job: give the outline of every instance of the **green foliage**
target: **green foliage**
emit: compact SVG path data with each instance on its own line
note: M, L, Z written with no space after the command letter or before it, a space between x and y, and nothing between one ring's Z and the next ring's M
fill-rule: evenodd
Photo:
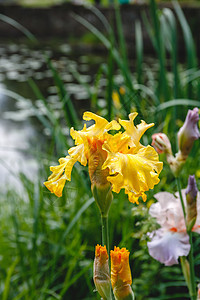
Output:
M46 190L42 183L49 175L49 165L55 164L58 158L65 155L72 142L66 132L66 124L68 129L73 126L79 129L82 125L75 107L53 63L48 59L48 65L57 88L63 114L61 122L33 80L29 82L33 92L46 109L46 114L41 114L39 109L32 103L37 118L50 134L48 148L50 152L41 154L39 161L40 169L40 181L29 180L23 174L18 178L22 186L22 192L17 192L13 189L8 190L6 194L1 194L0 220L1 224L0 269L0 297L4 300L11 300L94 299L99 299L95 292L92 277L92 267L94 255L94 245L100 242L100 215L92 197L88 177L83 168L77 165L73 172L72 180L64 190L64 196L59 199ZM135 24L136 42L136 69L134 73L130 65L124 38L119 8L116 4L117 39L112 27L98 10L91 8L107 30L107 35L103 34L91 24L80 16L73 17L85 27L106 47L108 54L108 62L99 66L92 86L82 81L81 76L76 71L72 71L73 75L86 90L91 100L91 110L109 119L115 116L126 118L130 111L137 110L141 119L155 123L154 129L149 130L143 138L144 144L151 143L151 133L161 131L167 133L173 143L174 151L176 147L176 133L180 123L184 120L187 109L199 105L200 81L195 46L189 26L179 6L175 3L175 11L168 9L158 10L155 1L150 0L150 19L143 15L157 58L158 71L153 73L144 61L143 50L143 34L140 21ZM110 242L112 248L116 245L127 247L131 253L130 259L133 276L133 287L137 300L148 299L188 299L188 292L179 266L164 267L149 256L147 249L148 232L156 228L156 223L148 216L148 208L153 199L153 194L161 190L173 192L176 184L164 160L164 167L159 185L153 191L149 191L147 204L134 205L129 203L123 192L114 197L109 216ZM200 161L192 158L200 156L199 142L196 143L182 173L182 181L185 188L189 174L200 174ZM187 53L186 61L182 66L178 61L177 20L182 29ZM195 239L196 267L199 267L200 259L198 251L200 240L197 235ZM24 97L4 89L4 93L19 101ZM112 96L114 91L118 93L120 107L115 103ZM103 92L100 87L101 77L106 79L106 87ZM98 100L100 94L106 101L106 105L102 108ZM20 31L24 29L13 23ZM23 32L31 38L30 33Z

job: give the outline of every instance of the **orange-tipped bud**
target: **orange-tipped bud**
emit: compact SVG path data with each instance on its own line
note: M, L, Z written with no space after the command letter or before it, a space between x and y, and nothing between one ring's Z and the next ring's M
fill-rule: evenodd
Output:
M116 300L129 299L134 299L134 295L132 290L131 287L132 281L131 272L129 264L129 251L124 248L120 249L119 247L115 247L113 251L112 249L110 253L111 259L111 282L114 294Z
M95 255L93 271L93 278L95 285L96 289L100 295L103 299L111 299L111 295L110 276L108 260L108 255L107 251L106 246L97 245L95 249Z

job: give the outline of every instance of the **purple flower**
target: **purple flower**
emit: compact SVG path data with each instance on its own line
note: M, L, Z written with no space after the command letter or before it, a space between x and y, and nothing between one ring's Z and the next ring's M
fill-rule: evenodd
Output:
M189 110L186 117L185 121L183 125L180 129L178 133L178 139L179 149L183 156L188 156L192 148L193 144L195 140L199 139L200 135L199 130L197 125L199 120L199 110L197 107L192 110Z

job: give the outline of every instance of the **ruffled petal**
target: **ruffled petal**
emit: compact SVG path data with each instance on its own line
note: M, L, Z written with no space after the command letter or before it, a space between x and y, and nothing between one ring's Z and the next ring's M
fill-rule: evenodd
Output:
M114 135L112 135L108 133L105 136L105 141L104 145L106 145L108 146L105 148L109 148L111 153L112 152L117 153L117 152L124 153L128 153L130 149L129 144L130 139L131 139L127 134L120 132L119 132ZM104 150L104 146L102 147Z
M124 283L128 284L132 284L132 280L130 268L129 263L129 256L130 252L125 248L120 248L115 246L114 248L115 249L110 251L111 261L111 279L112 287L114 288L119 282L120 280L120 284Z
M156 218L157 219L157 223L167 230L171 230L171 228L173 228L177 230L175 231L181 232L185 232L186 230L184 218L181 205L180 199L175 197L174 195L168 192L160 192L153 196L159 201L157 203L153 203L150 208L149 212L151 216Z
M91 112L85 112L83 115L83 119L87 121L94 120L95 122L95 124L87 128L86 132L91 136L99 137L99 138L106 132L113 129L114 130L119 130L121 127L118 122L114 120L110 122L109 122L105 119Z
M142 120L140 124L135 127L133 122L136 117L139 114L136 112L129 114L129 121L119 119L119 123L122 125L125 130L125 133L129 136L131 137L132 143L131 147L137 147L139 146L139 142L142 136L147 129L155 125L153 124L155 123L148 124L144 121Z
M73 166L76 161L76 160L70 157L71 156L67 156L64 158L60 158L59 161L60 165L56 166L51 166L50 169L53 173L48 177L48 181L44 182L44 185L53 193L57 196L60 197L62 196L62 191L64 187L66 180L71 181L71 173Z
M155 231L153 237L151 241L147 243L149 254L155 259L159 261L167 266L170 266L174 264L178 264L178 258L181 256L186 256L188 255L190 250L189 237L186 233L169 232L165 232L161 229Z
M88 165L87 164L87 158L88 146L87 142L86 144L83 143L79 145L71 148L68 151L69 155L77 161L78 161L84 166Z
M76 147L73 147L68 150L69 155L74 158L78 161L83 165L86 166L87 163L89 159L90 154L94 152L95 151L91 151L91 149L96 148L98 144L102 146L105 141L106 143L106 139L111 139L109 138L113 136L109 134L108 133L109 130L118 130L121 128L120 124L116 121L114 120L110 122L109 122L105 119L93 113L89 112L85 112L83 116L83 119L87 121L94 120L95 122L94 124L88 127L87 128L85 123L83 129L78 131L74 130L74 128L71 128L70 133L72 137L75 141ZM98 151L102 152L102 148L98 146Z
M157 223L161 225L162 227L166 222L167 216L167 212L172 211L178 206L178 211L180 208L176 200L181 201L178 199L172 194L168 192L161 192L156 194L155 193L154 197L158 202L152 204L149 210L149 212L151 216L156 218L157 219Z
M104 150L108 151L108 156L103 166L102 167L103 169L108 168L111 176L107 176L107 180L111 182L112 184L113 191L118 193L123 187L129 198L129 201L138 203L138 199L141 195L144 201L147 199L143 192L153 188L156 183L160 182L158 176L162 168L162 163L155 160L155 153L158 160L156 151L151 147L149 146L144 149L139 150L137 154L130 154L116 153L112 152L108 145L104 145ZM153 150L151 158L150 151L150 147Z

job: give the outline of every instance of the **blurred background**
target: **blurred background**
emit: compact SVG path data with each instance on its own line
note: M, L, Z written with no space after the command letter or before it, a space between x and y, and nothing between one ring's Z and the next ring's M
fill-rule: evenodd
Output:
M127 119L129 113L135 111L139 114L136 123L143 119L148 123L155 122L155 127L148 130L142 141L143 145L151 144L151 134L162 131L169 136L175 153L177 149L177 131L183 123L188 109L199 105L200 91L199 51L200 47L200 1L186 1L170 2L149 0L143 1L112 1L10 0L0 0L0 170L1 174L0 189L0 240L0 298L4 300L33 299L43 300L58 299L100 299L95 291L92 276L92 267L94 255L94 246L101 241L101 225L99 213L92 197L87 169L77 165L72 174L72 181L67 184L62 197L58 198L50 193L43 185L50 174L49 165L56 165L59 158L67 155L67 151L74 143L69 133L70 128L82 129L82 115L84 111L89 110L110 120L118 117ZM148 201L137 206L129 203L123 192L115 195L109 216L111 249L114 245L128 248L131 253L130 257L133 279L133 288L137 299L189 299L187 289L179 265L172 267L165 267L150 257L147 250L148 232L158 227L148 214L148 207L155 201L153 196L156 192L166 190L173 193L176 189L174 180L165 161L165 157L161 155L164 165L160 183L152 190L148 192ZM199 152L199 141L197 141L188 160L181 179L185 188L189 174L195 174L199 186L200 171ZM197 255L200 241L198 235L195 240L195 252ZM200 256L196 255L195 263L197 271L200 263Z

